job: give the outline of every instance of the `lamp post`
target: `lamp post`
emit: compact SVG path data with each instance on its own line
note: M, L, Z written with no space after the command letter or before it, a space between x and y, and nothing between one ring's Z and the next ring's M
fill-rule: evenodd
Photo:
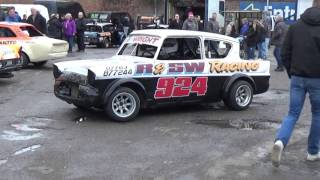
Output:
M167 24L168 24L168 0L165 0L164 4L165 2L164 7L165 12L164 15L164 23Z

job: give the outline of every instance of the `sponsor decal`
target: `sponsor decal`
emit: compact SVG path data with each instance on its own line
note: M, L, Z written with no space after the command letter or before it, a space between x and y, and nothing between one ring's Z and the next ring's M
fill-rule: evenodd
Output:
M205 63L203 62L198 63L194 62L190 63L169 63L167 64L161 63L154 66L152 65L154 64L138 64L137 67L136 71L136 75L160 75L164 74L165 71L167 75L186 74L200 74L204 72L205 67Z
M186 74L201 73L204 71L205 63L203 62L199 62L201 63L169 63L168 75L169 74L181 73L185 72Z
M155 75L161 75L165 69L165 64L161 63L156 65L155 65L153 73Z
M208 77L198 77L193 81L192 82L192 77L181 77L173 78L175 77L170 77L168 78L159 78L154 96L155 99L162 99L176 97L184 97L188 96L192 93L196 94L198 96L203 96L205 95L207 91L207 87Z
M12 45L17 44L17 41L0 41L0 45Z
M127 66L123 66L117 65L119 66L112 66L106 67L106 70L104 72L104 76L110 77L115 76L121 76L132 75L133 73L132 69Z
M147 36L133 36L132 38L132 42L135 43L142 44L146 44L155 45L158 41L159 43L160 38L159 37Z
M260 64L258 61L247 62L249 61L241 62L237 62L229 63L217 61L211 61L213 62L209 62L210 66L210 73L224 73L241 72L245 71L250 72L259 70Z
M145 74L147 75L152 74L153 70L153 64L138 64L136 70L136 74L142 75Z

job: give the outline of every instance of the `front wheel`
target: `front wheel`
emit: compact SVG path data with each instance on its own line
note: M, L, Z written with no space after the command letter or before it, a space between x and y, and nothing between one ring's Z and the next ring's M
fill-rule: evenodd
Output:
M26 68L30 62L30 61L27 55L23 52L21 53L21 57L22 67L25 68Z
M107 104L105 106L105 111L110 118L116 121L121 122L127 122L134 119L138 114L140 109L140 99L136 92L129 88L123 87L121 87L116 90L109 96Z
M224 100L224 102L230 109L234 110L239 111L247 109L250 105L252 101L253 97L253 89L251 85L251 84L246 81L245 81L239 80L241 81L238 81L233 84L226 97Z

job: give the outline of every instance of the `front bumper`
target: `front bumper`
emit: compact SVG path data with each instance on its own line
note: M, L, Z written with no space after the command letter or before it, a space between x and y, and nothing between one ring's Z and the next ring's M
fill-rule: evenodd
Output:
M55 96L65 101L70 104L75 104L85 106L87 107L98 106L99 102L99 94L97 89L89 85L83 85L66 81L62 81L56 80L55 83L54 88L54 92Z
M97 44L102 43L102 42L103 41L98 38L91 38L85 37L84 42L86 45L93 45Z

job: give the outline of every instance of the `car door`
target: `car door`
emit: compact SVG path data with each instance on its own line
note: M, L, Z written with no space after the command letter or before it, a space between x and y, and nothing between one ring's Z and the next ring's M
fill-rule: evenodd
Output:
M204 38L204 55L206 62L209 66L209 72L208 89L208 93L207 100L212 101L216 101L221 99L223 91L222 90L224 86L226 81L230 76L230 74L220 71L222 72L210 72L215 69L219 69L218 64L217 67L215 63L219 63L229 61L234 61L237 59L229 58L229 53L231 52L232 44L232 43L222 40L210 38L206 38L205 40Z
M169 37L164 40L157 59L154 67L155 71L155 76L159 76L157 84L154 95L154 99L158 102L170 101L171 102L194 101L198 101L203 100L207 92L207 85L208 77L204 76L205 66L205 62L202 56L202 48L201 37L193 36L188 37Z

